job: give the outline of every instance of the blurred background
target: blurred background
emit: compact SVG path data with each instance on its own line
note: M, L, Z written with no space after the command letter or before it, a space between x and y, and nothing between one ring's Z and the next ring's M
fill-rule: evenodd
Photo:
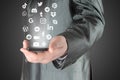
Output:
M19 50L22 46L23 35L22 28L22 24L20 23L21 19L21 4L23 0L1 0L0 5L0 63L0 71L1 75L0 76L0 80L20 80L21 71L22 65L22 58L23 56ZM105 28L104 33L101 39L92 47L91 51L93 74L93 80L120 80L120 75L119 77L120 71L120 31L120 19L119 21L120 15L119 0L104 0L103 3L104 7L106 24Z

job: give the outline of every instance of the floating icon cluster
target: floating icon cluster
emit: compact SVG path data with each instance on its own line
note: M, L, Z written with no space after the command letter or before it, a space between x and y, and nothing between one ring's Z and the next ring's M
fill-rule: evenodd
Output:
M55 30L54 29L54 25L57 25L58 23L58 21L54 18L58 15L57 14L55 10L57 9L58 5L57 3L52 3L52 4L49 8L48 6L44 7L43 11L40 11L39 8L42 7L43 7L43 2L38 2L36 5L38 6L30 9L30 13L32 13L34 15L38 15L39 13L39 24L44 25L45 25L48 32ZM39 36L34 34L35 35L28 33L26 35L26 39L29 40L33 39L31 40L33 40L32 46L35 47L43 47L47 46L47 42L45 40L41 42L39 41L41 38L40 34ZM53 36L49 33L46 34L45 31L42 31L40 26L32 26L33 31L37 34L39 33L42 34L42 38L44 38L48 41L50 41L52 37ZM27 9L28 5L27 3L24 3L22 6L23 11L22 14L23 17L27 16L28 13L26 9ZM52 19L51 18L52 25L47 22L49 22L47 18L44 17L44 14L49 14L50 15ZM35 20L31 17L29 18L28 19L28 23L30 24L34 24L35 22ZM23 25L23 31L25 32L29 32L29 27L25 25L24 27Z

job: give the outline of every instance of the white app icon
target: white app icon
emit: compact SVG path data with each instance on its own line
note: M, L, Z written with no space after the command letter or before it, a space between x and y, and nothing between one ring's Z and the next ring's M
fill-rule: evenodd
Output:
M34 29L35 32L39 32L40 31L40 27L36 26Z
M33 39L38 40L36 39L40 39L40 36L33 36Z
M44 47L48 44L46 42L42 42L41 45L42 46Z
M27 11L23 11L22 14L22 16L27 16Z
M32 18L29 18L28 22L31 23L33 23L34 22Z
M32 38L32 37L29 33L27 36L26 34L26 39L29 40L33 39Z
M47 6L45 9L45 12L49 12L50 10L49 6L48 8Z
M51 12L51 16L54 17L56 16L56 12Z
M43 2L38 2L38 5L39 7L42 6Z
M43 12L40 12L40 17L43 17Z
M52 25L51 27L48 23L47 28L47 30L53 30L54 28Z
M40 43L38 42L33 42L33 47L39 47L40 45Z
M31 11L31 13L37 13L37 8L32 8Z
M22 6L23 9L26 9L27 5L27 3L24 3Z
M53 3L52 6L52 8L56 9L58 7L57 3Z
M46 24L47 23L47 19L45 18L40 18L40 23L42 24Z
M57 20L53 20L53 24L58 24L58 21Z
M22 30L23 28L23 32L28 32L29 29L28 26L23 26Z
M46 35L47 40L49 40L53 37L49 34Z

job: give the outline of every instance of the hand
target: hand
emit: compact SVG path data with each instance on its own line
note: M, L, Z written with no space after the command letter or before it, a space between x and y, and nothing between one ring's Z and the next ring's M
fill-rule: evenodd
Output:
M67 45L66 40L63 36L57 36L53 38L53 40L52 38L50 42L48 51L37 52L29 51L27 50L29 42L26 40L23 41L23 48L20 49L21 53L22 51L25 56L28 62L35 63L39 63L46 64L64 55L67 49Z

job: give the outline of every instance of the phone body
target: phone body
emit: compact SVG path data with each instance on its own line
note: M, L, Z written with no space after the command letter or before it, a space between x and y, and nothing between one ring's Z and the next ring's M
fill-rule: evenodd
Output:
M48 7L45 3L41 1L42 2L36 2L33 4L32 5L28 3L24 3L22 6L23 10L22 15L24 18L25 25L23 26L23 30L25 34L24 37L25 35L25 39L29 41L29 44L28 49L31 51L41 51L48 50L49 45L50 41L56 34L54 34L54 31L57 26L58 22L59 21L55 18L57 15L56 8L57 10L58 4L56 3L52 3L52 5Z

